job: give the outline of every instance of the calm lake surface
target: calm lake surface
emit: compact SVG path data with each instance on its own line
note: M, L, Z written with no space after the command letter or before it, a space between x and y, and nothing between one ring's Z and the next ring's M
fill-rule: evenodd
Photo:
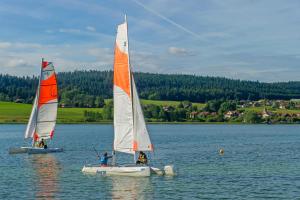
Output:
M149 178L105 177L98 175L86 175L80 172L84 163L96 163L96 152L92 149L94 145L98 151L111 150L113 138L113 125L58 125L54 139L49 146L56 147L64 147L65 153L42 155L29 155L25 154L13 155L8 155L8 148L22 146L27 143L23 140L25 125L0 125L0 199L152 199L264 199L268 198L277 199L293 199L300 198L300 125L149 125L150 134L156 151L151 157L153 165L161 167L165 164L174 164L178 173L176 177L153 176ZM119 155L118 161L132 161L132 157ZM224 148L225 153L222 157L218 153L219 148Z

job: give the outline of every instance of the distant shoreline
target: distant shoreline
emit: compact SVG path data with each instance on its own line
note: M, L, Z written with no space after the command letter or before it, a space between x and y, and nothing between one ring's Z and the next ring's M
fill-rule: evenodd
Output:
M241 125L246 124L300 124L300 102L297 108L293 109L288 109L272 108L270 105L266 106L256 105L248 107L236 108L232 111L225 112L221 115L216 112L212 112L202 111L205 105L206 104L193 103L192 106L199 111L192 111L184 110L184 117L178 117L183 108L178 108L180 103L180 102L169 101L163 102L165 101L141 100L147 108L146 111L148 114L159 108L159 112L162 112L162 117L158 118L146 118L147 124L200 124L198 125L206 124L237 124ZM113 124L113 119L107 117L103 117L106 111L105 108L63 108L59 107L57 115L57 124ZM32 104L27 104L8 102L0 102L0 124L27 124L30 114L32 108ZM169 117L165 117L167 111ZM96 116L100 115L99 120ZM260 102L255 102L253 103L257 104ZM172 115L177 116L171 118ZM166 106L170 104L173 106Z
M250 123L232 122L148 122L145 124L157 125L164 125L162 124L169 125L300 125L300 123L274 123L270 124L262 123ZM74 125L78 124L97 125L113 125L113 122L59 122L56 124ZM17 124L15 125L22 124L27 124L27 122L0 122L0 125L10 124L12 125Z

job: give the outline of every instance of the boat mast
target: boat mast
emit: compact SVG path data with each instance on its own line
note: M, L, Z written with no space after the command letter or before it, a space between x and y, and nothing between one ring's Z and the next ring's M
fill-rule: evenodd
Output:
M36 113L37 111L36 117L36 121L35 119L36 123L35 125L35 129L36 131L38 120L38 112L39 114L38 109L39 101L40 89L40 85L42 76L42 72L44 60L44 58L42 58L42 61L40 71L39 81L37 91L36 97L37 99L37 109ZM34 138L33 136L32 141L32 147L34 147L34 142L35 144ZM34 135L36 132L35 130L35 132Z
M129 44L128 29L127 16L125 13L124 20L125 18L126 27L127 43L128 60L129 76L130 89L131 99L131 104L132 114L132 118L133 128L135 124L134 121L134 117L133 100L133 96L132 79L132 72L130 62ZM134 163L136 163L136 152L134 152Z

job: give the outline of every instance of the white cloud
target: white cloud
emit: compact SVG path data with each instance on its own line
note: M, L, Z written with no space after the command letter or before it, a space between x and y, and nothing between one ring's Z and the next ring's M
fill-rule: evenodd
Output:
M13 48L20 49L37 49L42 48L43 45L36 43L13 43L12 46Z
M89 55L97 57L104 54L111 54L113 53L111 49L105 48L90 48L92 49L88 49L87 52Z
M11 47L11 43L9 42L0 42L0 49L3 49Z
M65 34L76 35L88 37L98 37L104 40L108 38L112 38L112 36L110 35L99 32L97 32L95 27L89 26L86 27L82 29L76 28L61 28L57 30L46 30L47 33L53 33L57 32Z
M9 67L15 68L19 66L21 66L27 64L25 60L21 58L11 58L13 59L9 59L5 64L8 68Z
M103 70L112 69L113 57L113 49L103 48L98 48L93 44L72 44L50 45L43 45L35 43L21 43L1 42L4 44L11 44L4 49L0 49L0 59L1 73L6 73L14 75L34 75L38 74L41 59L44 58L49 61L52 61L56 67L57 71L64 71L83 70L81 69L90 70L88 69Z
M160 0L102 1L55 0L42 3L21 3L17 4L13 1L8 1L0 5L0 15L3 22L0 45L0 63L1 73L8 73L21 75L38 73L38 68L41 56L51 60L57 65L59 71L70 71L76 69L104 69L104 65L111 70L113 59L113 51L116 25L123 21L123 12L128 13L131 60L134 69L138 71L173 73L187 73L205 75L222 76L255 80L300 80L297 71L299 67L299 26L296 26L299 18L298 5L295 1L284 2L271 0L261 1L246 0L242 3L236 0L220 1L201 1L201 5L197 0L186 1L178 0ZM12 19L15 23L5 23L5 19ZM99 19L108 19L103 23L98 23ZM286 67L287 71L281 73L282 66ZM77 16L70 18L70 13Z
M54 31L50 29L46 29L48 30L45 30L45 32L50 34L54 33Z
M81 33L81 30L79 29L66 29L62 28L58 30L60 31L58 32L65 33L73 33L71 34L76 33Z
M226 38L230 36L229 33L221 32L205 32L207 33L203 33L202 36L208 39L211 38L219 38L223 39L221 38Z
M87 26L86 29L86 30L94 32L96 31L96 28L91 26Z
M190 53L187 49L183 48L173 47L169 47L168 49L168 53L174 55L189 55Z

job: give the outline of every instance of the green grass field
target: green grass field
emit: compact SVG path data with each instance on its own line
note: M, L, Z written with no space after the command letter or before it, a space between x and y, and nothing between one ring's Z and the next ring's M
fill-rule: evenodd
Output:
M32 108L32 104L26 104L7 102L1 102L0 100L0 123L27 123ZM87 111L102 112L102 108L59 108L58 111L57 123L84 123L84 111ZM176 106L181 102L177 101L163 101L145 100L141 100L142 104L151 104L167 106L168 105L172 106ZM197 108L201 108L206 104L197 103L193 103L193 105L197 105L199 107ZM108 99L104 101L106 102L106 103L112 100Z
M59 108L58 110L58 114L57 119L58 123L73 123L84 122L84 111L89 111L98 112L102 113L102 108Z
M167 101L153 100L149 100L141 99L141 103L144 105L148 105L151 104L161 106L175 106L179 105L180 101ZM200 109L204 107L206 105L203 103L193 103L193 105L195 105ZM105 103L107 103L112 100L110 99L105 99Z
M27 121L31 111L32 105L26 104L22 104L7 102L0 102L0 121L1 123L18 122L25 122Z
M8 102L0 102L0 123L26 123L28 120L32 107L32 105L28 104L24 104ZM58 111L58 116L57 121L60 123L73 123L84 122L84 111L87 110L87 111L102 112L102 108L59 108Z
M179 101L166 101L150 100L146 100L142 99L141 102L143 105L152 104L157 105L168 106L166 105L172 106L176 106L181 102ZM193 103L193 105L195 105L200 109L204 107L206 105L203 103Z
M298 109L291 110L287 109L275 109L270 106L267 106L266 109L271 112L278 113L296 114L300 113L300 110ZM263 111L264 107L262 106L260 107L250 107L241 109L239 110L252 111L259 113L261 113Z

